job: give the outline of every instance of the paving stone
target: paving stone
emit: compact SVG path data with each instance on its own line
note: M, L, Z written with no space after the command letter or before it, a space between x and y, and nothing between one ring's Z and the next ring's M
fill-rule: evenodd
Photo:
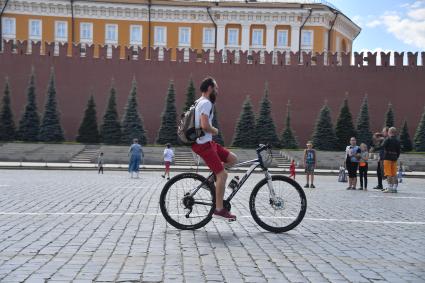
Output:
M239 218L234 224L215 220L197 231L180 231L167 224L160 211L158 200L164 181L157 172L141 172L141 179L129 179L126 172L106 172L102 177L91 171L0 170L0 187L0 282L65 282L195 282L371 282L376 281L407 282L425 282L425 252L423 248L425 244L425 193L422 179L405 179L397 195L388 196L376 191L346 191L343 184L337 183L335 177L320 176L316 178L317 189L306 189L308 208L304 221L295 229L283 234L274 234L265 231L254 222L249 211L250 190L264 175L253 174L232 202L232 210ZM375 178L370 178L371 187L375 185Z

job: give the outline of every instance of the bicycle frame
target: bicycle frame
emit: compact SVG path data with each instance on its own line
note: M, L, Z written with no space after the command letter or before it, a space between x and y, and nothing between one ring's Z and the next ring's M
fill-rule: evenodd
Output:
M266 175L269 191L272 198L273 199L275 199L275 195L274 190L272 183L272 177L267 168L264 167L260 154L257 159L255 159L239 163L238 163L227 169L229 169L240 166L248 164L252 164L251 165L245 173L241 180L239 181L237 186L227 198L226 201L230 202L232 199L242 187L246 181L257 167L261 167L263 172L265 172L265 177ZM198 187L189 195L194 196L205 183L204 181L203 183L198 186ZM211 173L207 178L207 180L215 174Z

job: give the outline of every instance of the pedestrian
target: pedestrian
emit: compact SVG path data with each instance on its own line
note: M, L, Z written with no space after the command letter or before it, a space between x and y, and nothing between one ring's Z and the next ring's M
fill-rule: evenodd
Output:
M290 165L290 176L288 177L292 178L291 177L295 180L296 173L295 162L293 158Z
M360 147L361 153L361 158L359 164L359 169L360 185L360 189L358 190L367 190L367 186L368 180L367 181L368 165L369 153L367 145L365 143L361 143Z
M130 178L132 178L135 176L132 174L136 173L136 178L139 178L139 171L141 162L144 155L142 147L138 142L138 138L134 138L136 139L133 139L133 143L130 147L128 153L129 158L130 156L129 162L129 166L128 170L130 174Z
M359 146L357 146L355 137L350 138L350 143L351 144L346 147L346 166L348 171L349 179L349 185L346 190L356 190L357 178L357 173L359 161L361 158L361 151Z
M314 172L317 162L316 152L313 148L313 144L312 141L308 141L306 145L307 147L308 148L304 150L304 159L303 157L306 176L306 184L303 188L315 188L314 183Z
M102 152L101 151L98 157L98 164L97 162L98 168L98 174L101 174L99 173L103 174L104 158L104 153Z
M401 183L402 183L403 179L404 174L405 175L404 171L404 167L402 161L399 162L398 177L398 182Z
M222 219L228 221L236 221L236 216L230 213L230 211L224 208L223 201L225 190L225 186L228 175L227 171L224 167L230 167L236 163L237 159L236 155L228 150L228 149L213 141L213 136L217 136L219 130L212 125L214 114L214 107L218 94L218 86L216 81L211 77L206 77L200 85L201 96L195 103L195 128L202 129L204 135L198 138L192 146L192 150L202 158L206 164L214 174L216 179L216 188L215 192L216 198L215 209L212 216L215 218ZM231 98L224 97L224 103Z
M167 180L171 179L170 178L170 167L171 163L173 160L174 156L174 152L171 148L171 144L167 142L166 147L164 150L163 156L165 168L165 171L163 175L161 175L163 179L164 178L168 175Z
M380 153L379 154L379 158L377 164L377 175L378 185L372 189L380 190L384 190L382 181L384 178L384 150L382 146L384 142L388 135L388 127L384 127L381 133L375 133L373 137L373 141L374 145L372 149L372 151Z
M388 138L384 141L383 145L384 153L384 174L387 178L387 181L389 186L385 191L384 189L384 193L397 193L398 184L397 175L397 161L400 155L401 147L400 142L397 137L397 131L395 127L391 127L388 131Z

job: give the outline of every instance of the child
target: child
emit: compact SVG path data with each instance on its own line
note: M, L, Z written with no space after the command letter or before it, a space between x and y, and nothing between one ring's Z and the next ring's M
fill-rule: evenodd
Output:
M360 190L367 190L367 180L368 166L368 162L369 154L367 146L365 143L361 143L360 147L361 153L361 158L359 164L360 185L359 191Z
M290 177L289 175L290 179L292 176L295 181L296 170L295 172L295 162L293 158L290 165Z
M397 193L398 182L397 175L397 161L400 155L400 151L401 147L400 142L397 137L397 131L395 127L391 127L388 131L388 138L384 141L383 145L384 153L384 173L387 179L389 185L388 189L384 190L384 193Z
M399 164L398 177L398 183L402 183L404 174L404 171L403 164L400 160Z
M342 165L339 167L339 171L338 182L347 182L347 180L346 169L344 165Z
M100 155L98 157L98 174L100 174L100 171L103 175L103 167L104 163L103 156L103 152L100 152Z
M169 143L167 143L163 155L165 167L165 173L162 175L161 175L164 179L167 174L168 174L167 180L170 180L170 165L174 157L174 153L172 149L171 148L171 144Z
M313 145L311 141L307 141L307 149L304 150L304 165L306 174L306 178L307 182L304 188L315 188L314 183L314 171L316 164L317 160L316 159L316 152L313 148ZM309 187L309 177L311 177L311 184Z

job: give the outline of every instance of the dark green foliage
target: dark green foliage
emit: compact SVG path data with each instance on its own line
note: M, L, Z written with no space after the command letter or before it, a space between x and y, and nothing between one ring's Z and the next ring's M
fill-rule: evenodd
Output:
M298 147L298 142L291 127L291 122L290 107L290 103L288 100L287 109L287 114L285 124L285 128L282 134L282 140L281 144L283 148L288 149L297 149Z
M336 145L337 139L333 128L331 116L331 112L326 103L321 109L318 117L316 121L315 127L312 138L313 144L316 149L323 150L336 150Z
M224 145L224 140L222 135L222 131L220 130L220 126L218 121L217 110L217 109L214 105L214 113L213 117L212 126L218 129L218 135L214 135L212 140L221 145Z
M177 130L177 115L175 101L175 93L174 84L172 80L169 83L168 94L167 92L166 103L164 109L161 115L162 120L160 129L159 129L157 138L156 143L163 144L170 143L174 145L178 143Z
M268 84L266 83L264 95L260 103L260 109L258 117L256 122L256 126L257 144L265 144L269 143L274 147L280 147L280 142L276 133L276 129L271 114L271 103L269 99L269 93Z
M395 117L391 102L388 105L388 109L385 115L385 124L384 126L390 127L394 127L395 123Z
M54 71L52 67L49 81L47 93L47 98L45 104L45 109L40 128L39 136L39 140L45 142L60 142L64 141L64 137L62 128L60 122L60 115L57 109L57 105L55 83Z
M410 137L408 127L406 119L403 124L401 129L400 138L401 148L402 152L409 152L413 150L413 145Z
M98 128L96 111L96 107L93 95L91 95L88 101L86 110L85 111L84 116L79 128L78 135L76 139L78 142L85 143L100 143L100 136Z
M353 123L352 119L352 115L349 109L347 96L344 100L340 110L335 129L335 134L337 138L337 142L336 147L337 150L344 150L347 144L349 144L350 138L356 136L356 132Z
M184 104L183 112L185 112L195 103L196 99L196 92L192 78L190 78L189 84L187 88L185 106Z
M414 143L415 149L416 151L425 152L425 107L420 121L417 127L414 139Z
M5 141L11 141L15 140L16 136L16 132L15 125L13 118L13 114L11 108L10 90L9 85L7 78L6 79L4 93L0 115L0 140Z
M119 120L117 109L116 100L116 90L112 84L110 91L107 108L103 117L103 123L101 127L101 134L102 142L106 144L121 144L121 126Z
M40 120L37 108L36 100L35 83L35 77L34 70L32 70L30 77L29 85L27 91L27 103L23 114L19 123L18 138L23 141L33 142L38 141L38 137L40 124Z
M257 146L255 128L255 115L253 111L253 107L250 99L248 95L243 104L242 110L236 125L235 132L233 139L232 146L237 147L249 148L253 148Z
M358 144L364 143L369 146L371 145L372 141L372 134L370 130L370 121L368 107L368 98L366 94L365 96L362 103L359 114L357 118L357 123L356 128L357 136L356 136Z
M129 96L127 104L125 110L125 112L122 123L122 143L126 144L130 144L134 138L138 139L140 144L145 145L147 142L143 125L143 121L138 111L137 94L137 84L134 78L132 82L132 87Z

